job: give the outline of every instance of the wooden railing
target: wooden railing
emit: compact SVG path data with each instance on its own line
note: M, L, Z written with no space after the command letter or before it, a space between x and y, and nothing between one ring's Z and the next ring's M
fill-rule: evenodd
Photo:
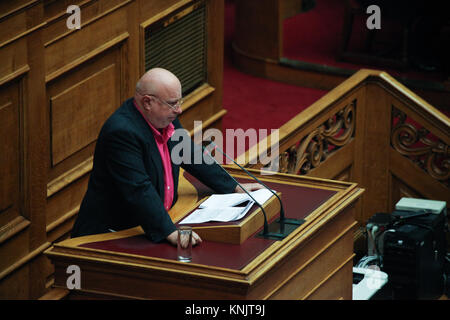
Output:
M272 169L280 172L356 182L367 191L357 205L356 218L362 227L375 212L391 212L401 197L415 197L440 200L450 203L450 119L384 72L372 70L361 70L279 128L278 138L269 136L237 159L239 163L251 168L263 168L263 164L271 163Z

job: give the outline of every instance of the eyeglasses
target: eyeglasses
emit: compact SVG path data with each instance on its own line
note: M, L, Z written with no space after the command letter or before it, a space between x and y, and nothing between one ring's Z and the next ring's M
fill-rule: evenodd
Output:
M169 103L169 102L163 100L156 95L152 94L146 94L138 93L141 94L143 96L150 96L154 97L167 106L171 109L175 111L184 103L183 99L180 99L173 103Z

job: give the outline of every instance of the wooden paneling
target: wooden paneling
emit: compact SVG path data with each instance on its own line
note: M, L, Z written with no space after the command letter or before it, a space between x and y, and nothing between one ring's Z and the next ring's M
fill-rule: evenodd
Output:
M0 148L0 292L0 298L26 298L40 295L44 292L43 279L39 274L39 267L42 260L42 252L49 247L45 237L43 209L45 201L45 193L43 189L46 171L42 167L47 150L41 135L45 126L45 114L42 109L45 99L42 56L41 28L44 24L42 1L18 1L7 4L2 3L0 34L0 58L2 62L0 68L0 134L3 138Z
M49 183L77 167L88 158L92 156L98 132L106 117L119 107L126 95L123 89L126 78L122 71L125 63L124 59L126 42L127 37L106 51L97 54L75 68L70 70L47 84L48 111L50 123L48 133L51 149L51 161L49 165Z
M0 136L5 138L3 143L0 146L0 225L5 225L6 221L16 217L20 209L20 197L21 174L20 174L23 149L21 123L21 107L19 103L19 84L16 82L0 89Z
M256 56L266 60L278 60L282 53L283 27L283 20L296 15L302 12L302 0L241 0L235 2L236 9L236 29L240 33L236 33L234 46L243 51L250 56Z
M359 159L355 159L355 162L360 161L363 165L362 169L363 171L362 175L365 185L370 184L370 196L364 197L363 202L364 221L377 212L387 212L388 208L388 193L386 189L388 182L388 171L389 161L387 156L389 148L390 138L390 97L384 90L375 84L369 84L366 89L366 103L364 111L366 124L364 132L364 142L363 153Z
M0 85L4 85L21 74L29 70L29 66L27 64L27 42L25 39L21 39L11 44L1 48L0 53L0 58L2 59L2 63L0 65Z
M245 52L246 56L257 57L267 61L277 61L281 57L282 43L282 22L280 13L282 0L244 0L242 1L236 1L236 17L235 26L239 33L237 33L233 44L234 50L241 52Z
M71 182L70 187L63 188L58 192L49 197L48 199L46 211L46 230L48 234L48 238L53 241L65 234L58 233L58 227L62 226L67 220L73 220L78 212L79 206L84 195L87 189L89 175L83 175L82 177Z
M390 190L391 190L390 194L391 198L389 204L389 210L393 210L395 209L395 205L402 197L417 198L423 198L424 196L409 186L403 181L399 178L393 174L391 174Z
M391 176L396 176L406 187L407 185L410 191L415 190L414 193L419 194L426 198L445 201L449 204L450 202L450 193L447 188L420 169L419 169L408 159L404 158L395 151L389 151L390 170ZM392 194L395 195L397 191L392 188ZM395 197L392 197L392 201L395 201Z
M269 298L279 300L289 299L291 297L304 298L301 293L304 292L312 292L316 290L315 285L318 280L327 280L325 279L318 279L317 274L334 275L342 266L342 262L332 258L335 257L342 257L346 263L353 258L353 252L347 248L353 248L353 236L352 232L348 232L343 238L338 240L335 244L320 255L312 262L292 277L289 282L282 286L274 295ZM345 297L346 301L351 299L351 293L348 286Z
M120 92L116 84L117 74L115 65L111 65L80 82L56 96L50 98L51 104L51 119L52 159L53 165L55 165L74 153L96 140L99 131L104 122L112 113L120 102L118 95L114 93Z
M355 216L362 227L372 215L378 212L391 212L402 195L446 201L450 205L450 174L448 166L450 159L449 149L450 141L450 119L385 73L373 70L361 70L281 127L279 131L279 160L281 172L310 175L323 178L355 181L367 191L355 206L356 212ZM331 150L328 154L322 145L339 137L326 134L326 128L334 126L339 110L344 110L352 101L355 107L351 115L344 118L354 125L353 137L342 147ZM247 166L257 168L262 167L260 163L250 161L248 155L257 155L258 145L244 154ZM259 143L265 148L266 142ZM260 154L271 153L264 150ZM339 132L343 135L344 129Z
M162 16L166 15L167 13L172 11L173 6L179 7L188 4L193 1L187 0L182 1L176 0L167 0L163 1L139 1L139 10L141 13L141 21L143 21L154 15L158 14Z
M272 299L304 299L320 288L316 283L324 284L349 261L353 259L353 232L354 221L352 209L347 209L345 213L323 225L316 235L294 253L295 257L291 263L299 266L290 276L286 282L281 284L277 289L271 292L267 298ZM345 299L351 299L351 293L348 286L346 291ZM316 293L317 299L323 299L324 291L320 295ZM319 246L322 250L314 252ZM309 256L309 260L304 258Z
M353 283L353 259L346 262L343 266L337 269L335 273L331 274L330 278L314 291L305 298L311 300L350 300L352 296L352 291L347 287L340 285L343 283Z
M64 37L57 41L46 47L45 56L45 64L47 76L47 80L52 79L78 63L84 61L95 53L104 44L116 38L127 31L127 10L117 10L109 15L88 25L76 32L71 33L71 37Z
M4 19L0 19L0 44L13 41L26 35L42 25L42 10L41 1L29 1L27 3L14 2L9 5L3 4L5 11L0 11L0 17L4 17Z
M28 284L30 280L29 277L29 272L28 268L22 268L16 272L14 276L1 279L0 288L0 299L11 299L12 296L16 299L27 299L30 295ZM17 281L18 278L21 281Z
M66 21L67 17L66 12L66 8L70 5L79 5L82 13L81 24L81 29L97 20L99 20L113 11L130 2L130 0L91 1L82 0L74 1L69 1L52 1L45 4L45 17L48 24L45 29L44 40L45 47L61 38L68 36L72 33L78 32L75 30L71 30L66 27Z
M214 13L214 12L222 16L224 15L224 1L209 1L207 9L207 16L208 20L207 29L207 80L209 85L215 89L214 94L211 95L209 99L209 103L212 115L203 121L207 122L207 127L217 128L221 129L221 120L227 111L222 107L223 87L224 43L223 39L224 29L224 19L219 19Z

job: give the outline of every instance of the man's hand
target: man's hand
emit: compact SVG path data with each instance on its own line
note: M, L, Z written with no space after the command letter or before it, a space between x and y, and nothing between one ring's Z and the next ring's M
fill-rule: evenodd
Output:
M264 188L261 184L257 183L248 183L246 184L242 184L242 185L246 190L250 192L252 191L256 191L256 190ZM235 189L235 192L240 193L245 193L245 192L238 184Z
M169 234L169 235L166 239L169 243L175 246L177 246L178 235L178 231L176 230ZM202 243L202 240L198 234L196 234L193 230L192 235L192 245L194 246L198 244Z

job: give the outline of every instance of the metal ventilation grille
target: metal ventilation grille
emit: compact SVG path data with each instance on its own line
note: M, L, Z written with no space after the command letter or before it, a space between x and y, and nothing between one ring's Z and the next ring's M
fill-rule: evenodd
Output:
M158 23L149 26L145 31L145 69L146 71L154 67L161 67L171 71L179 78L182 86L183 96L192 91L200 85L206 82L206 8L205 3L202 1L194 6L185 10L178 16L169 17Z

